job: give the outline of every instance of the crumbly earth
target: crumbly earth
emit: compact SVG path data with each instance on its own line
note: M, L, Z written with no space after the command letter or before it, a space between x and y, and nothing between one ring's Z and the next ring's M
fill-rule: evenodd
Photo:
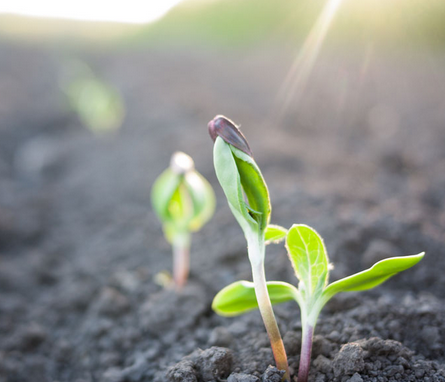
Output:
M371 292L338 295L325 307L316 328L310 379L316 382L445 381L445 101L445 57L439 54L373 54L359 48L347 53L340 51L322 54L298 100L283 111L278 93L294 57L287 52L271 47L236 52L161 50L82 51L78 55L121 91L127 106L126 122L118 132L98 136L88 131L68 108L58 83L68 60L61 50L0 44L0 382L45 381L101 382L180 381L279 382L281 374L276 368L258 311L236 318L222 318L211 312L211 300L217 291L232 281L251 278L243 235L230 212L213 172L211 143L205 124L217 114L224 114L241 124L270 189L273 209L272 222L288 227L297 222L311 225L323 236L334 267L331 279L337 279L370 266L383 257L427 251L425 259L414 268L399 275ZM218 198L215 216L193 239L190 282L180 294L165 289L154 281L158 272L171 269L171 255L150 205L150 187L176 149L192 155L199 171L213 184ZM301 336L298 306L289 302L275 308L293 374L297 374ZM266 269L268 279L297 283L282 245L268 246Z

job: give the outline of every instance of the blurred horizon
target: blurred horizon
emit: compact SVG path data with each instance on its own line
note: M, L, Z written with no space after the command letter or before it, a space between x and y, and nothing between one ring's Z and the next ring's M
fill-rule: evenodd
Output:
M24 41L49 43L60 42L77 45L102 44L111 44L117 46L175 46L230 47L239 48L262 45L294 46L305 39L328 1L316 0L310 3L297 2L289 0L278 3L273 3L267 0L245 0L241 3L234 0L184 0L166 11L164 15L149 23L135 24L107 21L99 22L0 14L0 40ZM420 0L396 0L389 2L382 0L365 0L358 2L351 0L342 0L339 5L326 38L326 43L336 44L373 44L383 48L407 49L425 47L442 50L445 46L445 2L438 0L431 0L427 2ZM171 5L179 1L173 0L167 3Z
M96 0L92 2L88 0L81 0L69 3L54 2L53 0L41 0L38 2L31 0L16 0L12 1L0 3L0 14L5 14L23 16L71 20L126 23L134 23L139 24L151 22L161 17L182 0L152 0L148 1L134 0L128 0L125 2L116 2L110 3L105 0Z

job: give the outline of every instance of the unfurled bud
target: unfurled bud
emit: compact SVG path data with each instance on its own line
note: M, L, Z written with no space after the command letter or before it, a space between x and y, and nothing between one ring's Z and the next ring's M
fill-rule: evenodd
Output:
M208 125L209 133L213 141L219 136L227 143L237 148L253 158L252 152L246 139L238 127L229 119L221 115L217 115Z

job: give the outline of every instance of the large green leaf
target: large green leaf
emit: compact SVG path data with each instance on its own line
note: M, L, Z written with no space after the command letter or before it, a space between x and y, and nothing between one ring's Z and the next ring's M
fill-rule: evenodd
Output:
M358 273L339 280L327 286L323 293L323 299L327 301L336 294L340 292L357 291L361 291L373 288L381 284L394 275L415 265L425 256L423 252L416 255L398 257L394 257L382 260L378 262L368 269Z
M315 230L308 226L304 225L293 225L287 234L286 245L289 257L293 265L296 274L302 285L299 286L307 300L314 296L319 295L327 283L328 277L328 259L326 250L322 239Z
M266 229L265 234L265 240L266 244L274 243L278 243L282 241L286 237L288 230L283 227L277 225L269 224Z
M220 291L215 297L212 304L212 307L215 312L222 316L235 316L243 314L251 310L259 308L258 306L253 283L246 281L238 281L229 285ZM298 299L298 291L293 285L283 282L268 282L267 287L272 305Z

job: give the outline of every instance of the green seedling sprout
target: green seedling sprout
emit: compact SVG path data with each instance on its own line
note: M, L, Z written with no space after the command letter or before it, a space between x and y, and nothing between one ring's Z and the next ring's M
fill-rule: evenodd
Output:
M65 74L61 79L61 87L67 96L71 109L77 113L82 124L94 133L99 134L107 133L115 131L121 127L125 116L125 104L121 95L118 90L95 74L91 68L86 63L79 60L75 60L66 65Z
M271 240L276 241L286 239L286 246L289 258L299 281L298 288L288 283L275 281L266 283L272 304L295 300L300 307L302 328L302 340L298 378L298 382L304 382L308 380L314 329L320 312L324 305L335 295L340 292L362 291L373 288L381 284L394 275L415 265L423 258L424 253L408 256L387 258L378 262L368 269L328 284L330 266L327 253L322 238L314 229L305 225L293 225L288 232L283 228L275 226L269 233ZM217 313L224 316L236 316L259 307L255 297L254 284L247 281L238 281L228 286L219 292L214 299L212 306Z
M284 379L289 380L289 372L286 353L273 310L267 287L264 267L265 247L266 237L266 230L270 219L271 209L268 190L260 170L253 158L252 152L244 136L233 122L222 116L217 116L208 125L210 134L214 142L214 163L216 174L226 196L230 209L243 231L247 242L249 259L251 264L253 280L253 296L256 305L259 309L270 340L273 353L278 368L285 371Z
M189 253L191 241L191 233L197 231L212 217L215 206L215 197L212 187L204 177L195 170L192 158L183 152L176 152L172 156L169 168L164 171L153 184L151 197L154 210L163 224L164 235L173 248L173 278L176 289L181 289L187 281L189 270Z

